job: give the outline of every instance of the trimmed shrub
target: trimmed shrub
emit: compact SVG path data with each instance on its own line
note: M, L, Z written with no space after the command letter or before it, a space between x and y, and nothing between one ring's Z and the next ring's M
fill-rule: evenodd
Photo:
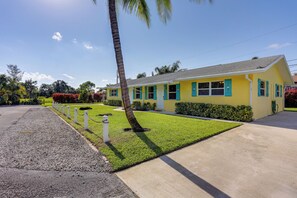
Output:
M122 106L122 101L120 100L106 100L108 101L104 101L103 104L105 105L116 106L120 106L118 107Z
M285 93L285 107L297 107L297 89L289 89L291 90L287 90Z
M55 102L64 103L76 103L80 100L78 100L79 96L79 94L74 94L58 93L54 93L53 95L53 99Z
M135 110L144 111L155 110L156 108L156 103L151 104L150 102L144 103L142 105L140 101L134 101L132 105L132 108Z
M241 105L236 107L229 105L219 105L213 104L199 103L183 102L179 102L181 103L176 103L176 107L175 112L178 114L197 116L202 117L206 117L218 119L223 119L227 120L240 121L248 122L252 121L253 114L252 109L250 106Z
M20 102L21 105L41 105L42 103L42 101L36 98L32 99L21 99Z

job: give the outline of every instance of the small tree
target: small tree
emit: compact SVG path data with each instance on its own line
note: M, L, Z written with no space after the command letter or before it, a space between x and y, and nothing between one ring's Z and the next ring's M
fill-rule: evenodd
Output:
M146 73L144 71L143 73L139 73L137 76L137 79L146 77Z

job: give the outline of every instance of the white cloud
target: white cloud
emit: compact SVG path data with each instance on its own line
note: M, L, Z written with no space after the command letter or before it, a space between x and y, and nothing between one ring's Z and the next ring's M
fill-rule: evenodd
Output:
M107 79L103 79L102 82L105 83L109 81Z
M67 78L71 79L72 80L76 79L72 76L67 74L61 74Z
M23 77L23 81L31 79L35 81L38 81L38 85L39 84L43 82L45 83L45 82L49 83L55 81L55 79L50 75L45 74L37 72L24 72Z
M276 43L272 44L267 47L269 49L279 49L292 45L292 43L287 43L289 42L285 43Z
M74 44L77 44L78 42L76 38L72 40L73 45Z
M89 50L93 50L94 48L90 42L84 42L83 45L85 49Z
M60 42L61 41L63 37L60 32L55 32L52 37L52 39L57 41Z

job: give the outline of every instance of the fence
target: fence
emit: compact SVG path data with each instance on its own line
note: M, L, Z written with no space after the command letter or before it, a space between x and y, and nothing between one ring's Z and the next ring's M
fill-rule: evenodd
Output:
M108 116L103 116L103 118L101 122L99 121L97 121L89 116L88 111L89 110L85 110L83 116L84 130L89 130L89 121L95 122L96 124L103 123L103 140L105 143L110 141L109 136L109 125ZM56 102L52 102L52 107L56 110L61 113L69 119L71 120L72 119L71 114L71 110L70 106L67 106ZM74 108L73 115L73 121L75 124L79 124L78 119L78 109L76 108Z

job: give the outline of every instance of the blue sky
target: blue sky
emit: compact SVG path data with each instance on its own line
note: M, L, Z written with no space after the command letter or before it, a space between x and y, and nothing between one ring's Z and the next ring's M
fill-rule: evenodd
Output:
M135 78L138 73L146 72L149 76L156 66L160 66L180 60L183 68L193 68L248 59L257 56L261 57L279 54L284 54L288 60L297 59L297 0L272 0L268 1L250 0L214 0L213 4L204 3L199 5L188 1L173 1L173 13L171 21L165 25L158 18L155 7L155 1L148 1L151 9L152 25L150 29L135 16L121 11L119 15L120 33L121 35L127 78ZM7 64L17 64L25 73L24 78L32 78L42 83L50 83L56 80L61 79L76 87L84 81L90 80L98 86L103 86L107 83L115 83L116 67L111 36L107 10L107 4L105 0L98 0L97 7L89 0L22 0L6 1L2 0L0 6L0 73L5 73ZM292 71L297 71L297 66L291 66ZM290 61L289 64L297 64L297 61Z

